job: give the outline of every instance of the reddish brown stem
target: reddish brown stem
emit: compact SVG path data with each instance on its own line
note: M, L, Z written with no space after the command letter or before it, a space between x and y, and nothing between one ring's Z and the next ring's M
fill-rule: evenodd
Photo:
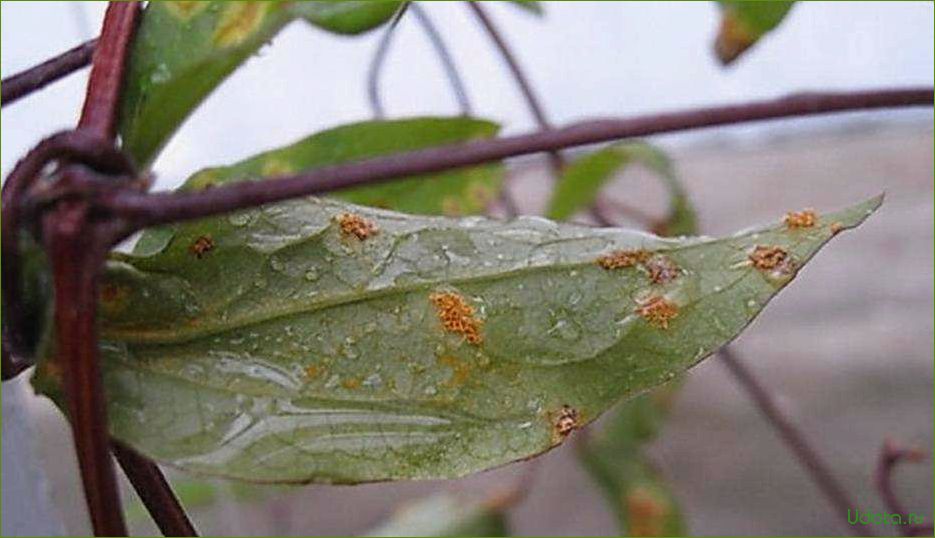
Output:
M892 486L892 475L896 466L903 461L918 462L924 460L925 454L918 450L901 447L891 440L887 439L883 445L878 463L874 473L874 483L889 513L898 514L905 519L908 515L908 511L895 493ZM931 535L933 530L932 524L911 524L900 526L899 530L903 536L914 536Z
M141 455L131 448L117 441L112 441L112 450L122 469L164 536L197 536L197 532L158 466L151 460Z
M729 346L724 346L719 353L722 361L755 403L762 413L773 426L829 502L833 505L835 514L850 532L863 536L873 536L868 530L860 525L852 526L848 520L848 509L855 509L857 505L836 478L828 465L788 417L780 409L773 397L754 374L746 367Z
M112 211L140 227L199 218L312 194L389 181L406 176L431 173L493 161L509 157L630 137L787 117L803 116L842 111L911 106L932 106L934 91L930 88L905 89L832 93L799 94L779 99L630 118L589 121L554 130L439 147L318 169L302 174L258 182L250 181L219 186L206 191L147 194L125 193L112 195L101 201Z
M98 356L96 325L96 312L98 273L109 243L96 227L89 225L89 207L85 201L61 202L56 210L44 216L44 237L54 277L56 347L58 364L63 370L63 379L78 460L94 533L100 536L122 536L127 534L110 452L107 415Z
M94 53L91 73L78 128L109 140L114 139L117 117L119 110L118 105L124 71L140 8L139 2L111 2L108 6L98 46Z
M97 38L81 44L55 57L35 66L5 78L0 83L0 106L6 106L86 66L90 63L97 43Z

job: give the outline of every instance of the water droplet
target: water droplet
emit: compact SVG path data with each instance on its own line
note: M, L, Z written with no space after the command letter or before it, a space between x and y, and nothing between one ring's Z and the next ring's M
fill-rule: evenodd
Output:
M165 63L160 63L156 68L150 75L150 82L153 84L162 84L168 81L171 77L171 73L168 67Z
M258 279L254 281L254 286L260 289L264 289L266 288L268 283L267 282L264 278L258 278Z
M229 215L228 220L232 225L240 227L247 225L251 219L249 212L237 212Z
M338 386L340 381L340 377L336 374L332 374L326 382L324 386L327 389L332 389Z
M429 396L433 396L437 394L437 388L434 386L428 386L423 391L425 395Z
M282 272L285 268L284 264L281 260L276 257L272 257L270 260L270 264L273 270L278 272Z
M380 388L383 383L382 377L378 373L374 373L364 379L365 380L361 383L365 386L371 388Z
M311 282L317 281L320 277L320 273L316 267L309 267L304 274L305 280Z

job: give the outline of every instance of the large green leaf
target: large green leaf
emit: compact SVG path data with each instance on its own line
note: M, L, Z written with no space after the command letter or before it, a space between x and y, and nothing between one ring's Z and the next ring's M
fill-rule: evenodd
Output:
M563 221L594 201L603 186L629 165L636 164L647 168L663 180L669 192L670 201L669 214L662 229L656 231L667 236L689 235L695 233L697 219L688 198L677 177L671 162L661 150L642 142L629 142L610 146L580 158L567 167L553 193L547 214L550 218Z
M725 65L732 62L753 45L762 37L775 28L781 23L795 2L782 0L760 1L726 0L718 0L722 12L721 25L715 43L715 51L720 61Z
M299 2L227 2L214 0L207 2L185 1L149 2L144 11L130 57L121 106L120 132L124 147L140 164L149 165L178 127L207 95L262 45L272 39L281 28L296 17L302 17L325 29L346 33L357 33L377 26L390 18L400 2Z
M197 472L259 482L338 482L455 477L534 455L561 443L571 431L593 420L611 405L673 379L738 334L835 232L857 225L881 203L878 198L814 221L806 216L722 239L663 239L640 232L562 225L534 217L504 223L482 218L416 217L311 197L182 225L161 252L146 256L115 254L105 270L101 306L102 363L113 435L159 461ZM39 390L60 399L55 365L45 361L34 379Z
M463 499L448 493L440 493L402 507L386 522L366 534L366 536L508 536L507 519L498 503L487 500L478 501L469 499Z
M315 134L286 147L266 152L229 166L210 168L198 172L183 185L182 190L197 190L226 183L298 173L316 168L388 154L493 137L500 130L498 125L488 121L464 117L425 117L409 119L364 122L342 126ZM498 196L502 185L504 170L502 164L489 164L423 176L406 178L391 182L339 191L336 196L355 203L417 214L460 216L484 212L487 204ZM177 225L145 231L135 247L136 254L154 253L164 247Z

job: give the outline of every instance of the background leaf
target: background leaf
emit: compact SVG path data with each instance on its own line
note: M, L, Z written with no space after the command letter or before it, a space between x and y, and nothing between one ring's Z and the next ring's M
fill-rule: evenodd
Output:
M553 193L547 213L550 218L563 221L595 201L604 185L631 164L643 165L663 180L669 192L670 202L669 214L662 228L655 231L661 235L677 236L696 234L697 218L689 200L677 177L671 162L661 150L642 142L630 142L610 146L580 158L567 167Z
M329 2L303 2L301 8L282 2L167 1L147 3L134 40L122 97L119 129L124 148L142 165L148 166L178 127L207 95L262 45L272 39L280 29L297 16L302 16L323 28L344 33L358 33L382 24L391 17L400 2L342 2L340 7Z
M504 223L473 216L465 220L405 215L311 197L181 225L165 249L152 256L113 255L102 284L101 311L102 362L113 435L153 458L191 471L259 482L339 482L457 477L549 450L614 404L672 379L736 336L835 232L859 224L881 201L874 199L839 213L820 216L815 225L791 229L782 223L722 239L665 239L621 229L600 230L530 218ZM44 360L33 381L39 390L60 400L59 374L54 364ZM751 253L763 245L781 248L787 254L768 270L749 266ZM646 255L638 265L609 268L633 248Z
M536 0L511 0L511 4L537 16L540 16L544 15L544 10L543 6L541 2Z
M509 536L506 516L495 503L488 501L479 501L461 498L449 493L440 493L406 505L400 509L386 522L377 528L367 533L366 536Z
M767 33L776 28L783 20L795 2L781 0L759 1L719 0L722 15L721 22L714 48L718 59L725 65L731 63Z
M500 130L498 125L488 121L464 117L426 118L369 121L342 126L315 134L286 147L266 152L229 166L210 168L198 172L182 186L182 190L197 190L226 183L297 173L325 166L370 158L382 155L493 137ZM334 196L357 203L416 214L470 215L483 212L489 203L499 195L505 170L501 164L495 163L434 174L400 179L392 182L338 191ZM145 231L135 246L134 252L141 255L158 252L169 242L177 226L166 226Z

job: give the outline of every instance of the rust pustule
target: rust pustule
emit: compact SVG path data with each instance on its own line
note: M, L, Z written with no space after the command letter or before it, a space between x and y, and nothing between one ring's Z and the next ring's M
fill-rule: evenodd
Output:
M668 329L670 320L678 316L678 306L661 296L655 296L639 304L634 312L639 315L652 325L658 328L664 329Z
M665 284L679 277L682 273L681 268L673 261L669 257L661 255L657 255L648 258L643 265L649 273L650 280L655 284Z
M748 258L755 268L761 270L771 270L777 268L788 260L788 254L783 248L776 246L769 246L757 245L749 255Z
M601 256L596 260L598 265L608 270L632 267L649 259L650 255L647 251L641 249L637 250L616 250Z
M835 222L830 225L830 230L833 235L836 235L845 229L844 225L839 222Z
M553 425L553 440L557 443L562 442L571 432L580 427L581 423L580 413L574 408L567 405L563 405L554 416Z
M430 295L429 299L435 305L439 319L446 331L462 335L470 344L479 345L483 340L481 333L483 322L475 317L475 309L462 296L452 292L438 292Z
M363 241L379 233L379 229L376 224L358 215L351 213L342 213L335 218L340 227L341 231L344 235L353 235L359 240Z
M189 246L189 250L196 258L201 259L209 252L214 249L215 244L211 236L207 234L199 237Z
M817 223L818 219L817 215L813 209L806 209L799 212L790 212L785 215L783 221L789 229L813 228Z

